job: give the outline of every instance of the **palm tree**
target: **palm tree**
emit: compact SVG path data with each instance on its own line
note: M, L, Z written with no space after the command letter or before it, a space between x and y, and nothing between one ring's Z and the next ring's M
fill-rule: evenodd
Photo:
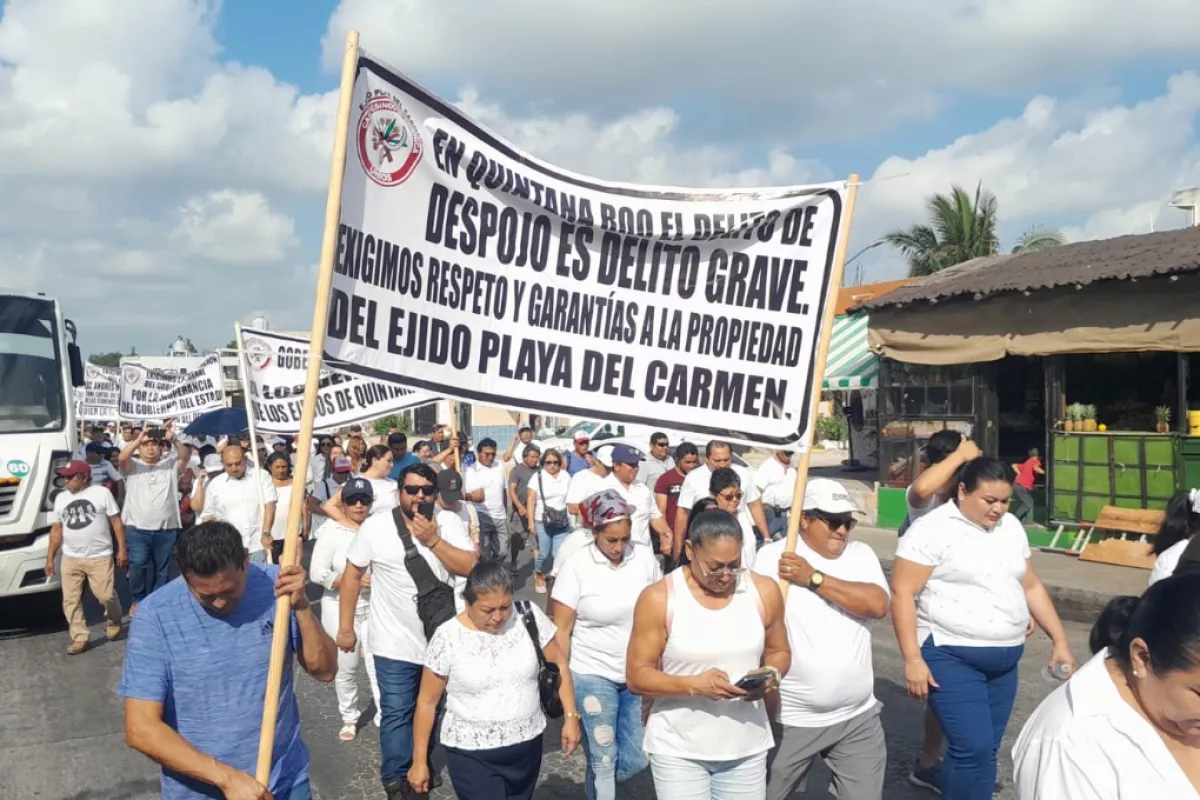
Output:
M930 220L930 224L914 224L906 229L898 229L885 234L882 240L898 248L908 260L910 278L930 275L948 267L976 258L999 253L999 242L997 234L997 202L995 196L979 184L973 197L961 187L953 186L950 195L935 194L926 199L926 205ZM1058 230L1034 227L1018 238L1012 253L1031 252L1062 244L1065 240Z

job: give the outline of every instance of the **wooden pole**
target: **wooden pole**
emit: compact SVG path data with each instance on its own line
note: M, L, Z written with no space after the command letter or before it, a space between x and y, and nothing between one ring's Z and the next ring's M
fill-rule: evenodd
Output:
M461 465L462 455L457 436L457 405L454 400L448 401L450 418L450 435L454 448L454 469L461 475L462 467Z
M837 293L840 289L844 272L846 254L856 201L859 179L857 173L849 176L845 213L840 232L829 281L830 291L834 294L827 298L813 373L813 383L811 389L810 412L813 416L809 426L808 441L797 467L794 495L788 520L785 553L795 553L812 448L814 443L816 426L815 420L821 397L826 364L835 316ZM780 578L781 591L786 602L790 583Z
M346 34L324 227L311 330L306 381L295 464L296 474L306 476L309 465L328 309L334 271L343 182L347 153L347 138L359 49L359 32L352 29ZM279 698L290 623L291 607L290 598L284 597L277 601L255 779L265 786L269 785ZM305 480L302 476L301 490L291 492L285 541L281 565L288 566L298 563L299 536L306 499Z
M257 440L257 430L252 400L253 396L248 376L243 340L243 333L240 322L235 322L235 336L238 364L238 373L243 392L252 451L253 460L258 469L265 469L267 465L258 463ZM265 495L260 477L255 474L255 484L258 492L259 504L259 519L263 521L265 512ZM269 562L273 557L273 553L268 551L267 555ZM264 534L270 533L264 530Z

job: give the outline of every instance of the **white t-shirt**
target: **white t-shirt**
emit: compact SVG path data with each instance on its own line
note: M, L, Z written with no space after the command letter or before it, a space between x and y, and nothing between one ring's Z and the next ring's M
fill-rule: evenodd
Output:
M573 530L561 543L554 556L551 576L557 578L563 566L571 556L579 552L592 542L594 535L590 529L581 527Z
M89 464L91 471L91 479L92 485L101 485L105 480L118 481L124 480L124 478L111 462L103 459L95 464Z
M945 503L940 494L936 494L929 500L925 506L918 507L913 504L912 488L911 484L905 491L905 496L907 515L910 524L915 522L922 517Z
M469 504L459 501L459 512L437 507L435 511L435 520L440 531L449 533L452 540L469 542L473 546L469 549L474 549L473 542L470 538L468 513L466 509ZM466 583L466 576L452 576L456 610L461 613L465 608L465 601L462 596Z
M1194 800L1200 796L1153 726L1122 699L1106 668L1107 648L1091 658L1072 677L1043 700L1023 726L1013 750L1015 784L1020 800Z
M373 499L371 514L374 515L386 512L390 518L390 511L399 505L398 486L397 482L388 478L374 478L368 479L372 487Z
M755 485L762 498L764 505L789 510L793 503L796 478L796 469L790 462L786 466L773 454L759 466L755 472Z
M179 469L177 458L163 457L153 467L138 459L131 459L123 473L126 479L126 496L121 518L125 525L144 530L154 531L180 528L180 500L178 490Z
M648 486L652 491L659 477L674 467L675 463L673 457L668 455L664 460L659 460L648 454L640 466L638 475L636 480Z
M273 541L283 541L286 537L287 525L293 485L275 486L276 494L276 511L272 528L270 532ZM300 529L303 531L303 524Z
M391 514L375 513L364 520L347 552L347 560L360 568L370 567L372 572L372 591L370 621L368 629L371 653L390 659L417 664L424 664L427 643L416 605L416 586L404 563L405 551ZM452 576L435 554L413 536L414 548L428 562L435 577L452 586ZM442 515L437 515L439 534L446 543L462 550L474 550L470 540L460 534L456 527L441 528Z
M446 706L441 728L441 741L444 746L468 750L489 750L530 741L542 733L547 724L540 705L537 677L539 669L537 654L518 607L515 603L512 615L498 633L469 630L457 617L440 626L430 641L424 664L432 671L446 678ZM538 645L543 648L555 637L555 626L536 605L529 604L539 638ZM377 651L372 637L372 650Z
M561 469L554 477L543 470L539 470L533 474L528 483L529 490L533 492L535 497L535 506L533 512L535 521L539 522L543 521L545 509L548 501L549 508L566 511L568 506L568 491L573 478Z
M653 490L644 484L633 481L627 489L614 474L610 474L606 480L606 488L613 489L622 496L630 508L631 518L631 537L633 541L649 546L651 545L650 526L651 522L661 518L662 514L658 507Z
M505 504L506 488L504 466L497 461L490 467L485 467L477 462L467 469L467 473L464 478L465 492L470 493L481 488L484 492L484 502L475 504L477 512L486 515L499 526L505 521L507 513Z
M608 488L608 476L599 476L589 468L571 476L567 494L567 504L580 504L589 497Z
M94 485L75 493L63 491L56 496L50 518L51 524L62 524L62 555L73 558L95 558L112 556L113 551L110 517L118 517L120 511L111 492L103 486Z
M315 481L312 491L312 496L321 506L330 499L342 487L331 478ZM313 513L311 525L311 534L315 537L324 526L331 521L328 517Z
M1015 516L1006 513L992 531L986 531L965 518L954 503L947 503L922 517L899 541L895 556L934 569L917 600L917 631L919 644L932 634L934 645L1007 647L1024 644L1029 615L1025 592L1020 582L1026 573L1030 550L1025 530Z
M244 545L250 553L262 551L263 513L265 504L276 503L276 516L279 517L278 495L272 479L265 471L255 468L248 468L242 479L234 480L226 473L222 473L211 480L205 488L205 501L201 514L202 520L221 520L233 525L242 535ZM260 502L259 485L262 490Z
M856 617L812 591L793 586L787 596L785 619L793 661L779 688L782 724L796 727L824 728L852 719L875 705L870 621ZM878 557L867 544L850 541L840 557L828 560L814 551L799 537L794 551L819 571L836 579L858 583L870 583L888 591L888 585ZM765 545L757 554L752 570L777 581L779 564L787 542L781 540Z
M682 484L678 499L678 508L690 513L691 509L699 500L710 496L709 488L712 471L705 462L688 474ZM753 530L753 521L749 513L748 504L759 499L759 492L755 484L754 477L747 468L732 464L732 468L739 476L743 495L739 507L739 517L743 524L743 529ZM673 530L675 521L670 521Z
M1149 577L1148 585L1152 585L1165 578L1172 576L1180 560L1190 541L1188 538L1176 543L1157 556Z
M650 547L638 542L631 542L620 565L614 566L596 547L593 541L571 555L557 572L551 598L576 612L572 631L569 666L572 674L595 675L617 683L625 683L626 654L632 631L634 608L643 589L661 579L662 573Z
M331 520L328 525L322 526L321 533L316 540L309 568L309 574L312 581L322 586L325 591L322 599L327 607L331 606L336 607L339 601L339 592L331 585L344 571L347 559L347 553L357 531ZM370 588L362 588L357 603L357 611L361 613L368 609ZM327 613L323 607L322 614Z

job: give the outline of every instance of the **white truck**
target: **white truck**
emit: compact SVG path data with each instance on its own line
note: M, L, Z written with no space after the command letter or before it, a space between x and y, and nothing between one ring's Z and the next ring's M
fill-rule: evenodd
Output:
M79 443L72 387L83 385L84 375L74 322L64 319L59 301L41 294L14 293L0 290L0 597L53 591L60 587L58 576L47 579L44 568L48 548L52 502L64 483L54 472L70 460Z

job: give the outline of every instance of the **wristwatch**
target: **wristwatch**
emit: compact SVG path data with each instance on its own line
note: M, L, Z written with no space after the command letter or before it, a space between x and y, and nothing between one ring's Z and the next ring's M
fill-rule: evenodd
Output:
M819 589L822 585L825 577L820 571L814 571L810 577L809 588L815 591Z

